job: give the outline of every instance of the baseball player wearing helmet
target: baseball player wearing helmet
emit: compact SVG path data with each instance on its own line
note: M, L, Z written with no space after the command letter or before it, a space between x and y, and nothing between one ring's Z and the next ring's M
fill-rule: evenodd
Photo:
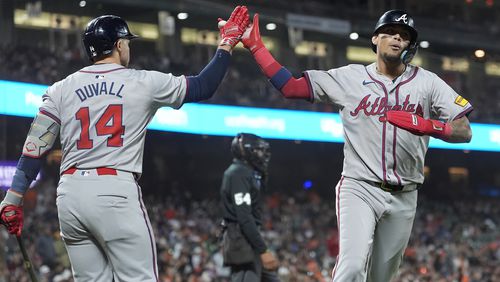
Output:
M325 71L319 70L306 71L301 78L297 79L276 61L265 47L260 38L257 13L242 39L244 45L253 55L258 64L274 86L287 98L329 103L340 106L340 115L343 122L345 143L344 148L344 165L341 178L336 187L336 207L340 252L332 273L333 281L372 281L379 282L390 281L396 274L409 239L417 205L417 189L424 181L424 158L427 151L430 136L449 142L469 142L472 136L467 114L472 111L472 106L435 74L409 63L417 50L417 31L412 17L404 11L391 10L381 16L374 29L372 39L373 49L376 53L376 62L366 66L353 64Z
M178 109L185 103L198 101L210 98L223 78L228 67L233 47L238 43L249 21L247 7L238 5L234 10L224 26L220 26L221 42L211 62L196 76L186 77L152 71L128 69L130 55L129 42L138 36L131 33L127 24L122 18L110 15L100 16L90 21L83 34L84 47L93 64L78 71L49 87L43 98L43 103L32 125L23 149L12 184L0 206L0 215L9 232L20 236L23 224L22 198L27 188L40 169L43 155L50 150L59 133L62 149L61 177L57 190L57 204L61 233L71 261L74 281L158 281L157 260L153 230L142 199L141 190L136 181L141 173L146 126L160 107L166 106Z

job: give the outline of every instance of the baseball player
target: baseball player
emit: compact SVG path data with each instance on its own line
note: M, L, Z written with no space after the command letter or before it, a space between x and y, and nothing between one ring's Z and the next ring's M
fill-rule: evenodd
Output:
M472 106L436 75L428 70L409 64L417 50L417 32L412 17L402 10L391 10L382 15L375 26L372 38L372 47L377 56L375 62L367 66L353 64L325 71L319 70L306 71L298 80L274 59L262 42L259 32L258 14L243 36L242 41L272 84L287 98L337 104L340 108L340 115L343 122L345 143L344 148L344 165L342 175L336 187L336 208L339 233L339 255L332 273L333 281L372 281L379 282L390 281L396 274L409 239L417 205L417 189L424 181L423 166L430 136L449 142L469 142L472 135L467 115L472 111Z
M88 56L93 64L78 71L49 87L43 98L43 104L33 122L25 143L12 184L0 206L0 215L10 233L20 236L23 224L22 198L29 184L36 177L42 162L41 158L52 146L59 133L62 146L61 178L57 190L57 204L61 233L71 261L75 281L158 281L157 260L153 230L142 199L141 190L136 181L141 173L146 127L159 107L166 106L179 109L183 104L211 98L225 74L229 64L232 50L239 41L243 32L249 21L247 7L237 6L224 26L220 27L221 42L212 60L197 76L186 77L152 71L127 69L130 56L129 42L138 36L131 33L126 22L118 16L106 15L95 18L89 22L83 34L83 43Z
M278 261L272 252L268 250L259 230L262 223L262 200L261 195L267 179L269 161L271 156L269 143L257 135L246 133L238 133L231 143L231 152L234 158L232 164L225 170L221 190L221 197L224 222L223 244L224 264L231 267L231 282L257 282L261 281L272 282L280 281L274 271L278 266Z

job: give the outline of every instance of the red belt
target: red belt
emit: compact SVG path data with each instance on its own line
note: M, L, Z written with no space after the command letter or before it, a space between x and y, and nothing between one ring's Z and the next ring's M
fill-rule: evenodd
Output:
M117 170L112 168L101 167L99 168L95 168L96 171L98 176L105 175L117 175ZM62 175L68 174L71 175L78 169L73 167L62 172ZM87 170L85 169L84 169L82 170Z

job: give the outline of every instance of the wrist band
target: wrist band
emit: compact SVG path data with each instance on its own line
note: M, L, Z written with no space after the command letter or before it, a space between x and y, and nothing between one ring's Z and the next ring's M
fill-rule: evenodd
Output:
M285 67L281 67L281 69L274 75L269 80L274 87L279 90L292 78L292 75L289 70L288 71Z

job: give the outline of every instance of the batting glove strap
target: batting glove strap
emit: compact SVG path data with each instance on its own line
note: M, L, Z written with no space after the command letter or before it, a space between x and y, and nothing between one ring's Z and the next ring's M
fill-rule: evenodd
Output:
M238 44L240 39L237 37L227 37L222 39L219 45L221 46L224 45L231 46L231 48L233 48Z
M444 123L442 122L437 120L429 119L430 124L429 129L429 135L433 137L441 139L446 140L452 135L452 128L448 123Z

